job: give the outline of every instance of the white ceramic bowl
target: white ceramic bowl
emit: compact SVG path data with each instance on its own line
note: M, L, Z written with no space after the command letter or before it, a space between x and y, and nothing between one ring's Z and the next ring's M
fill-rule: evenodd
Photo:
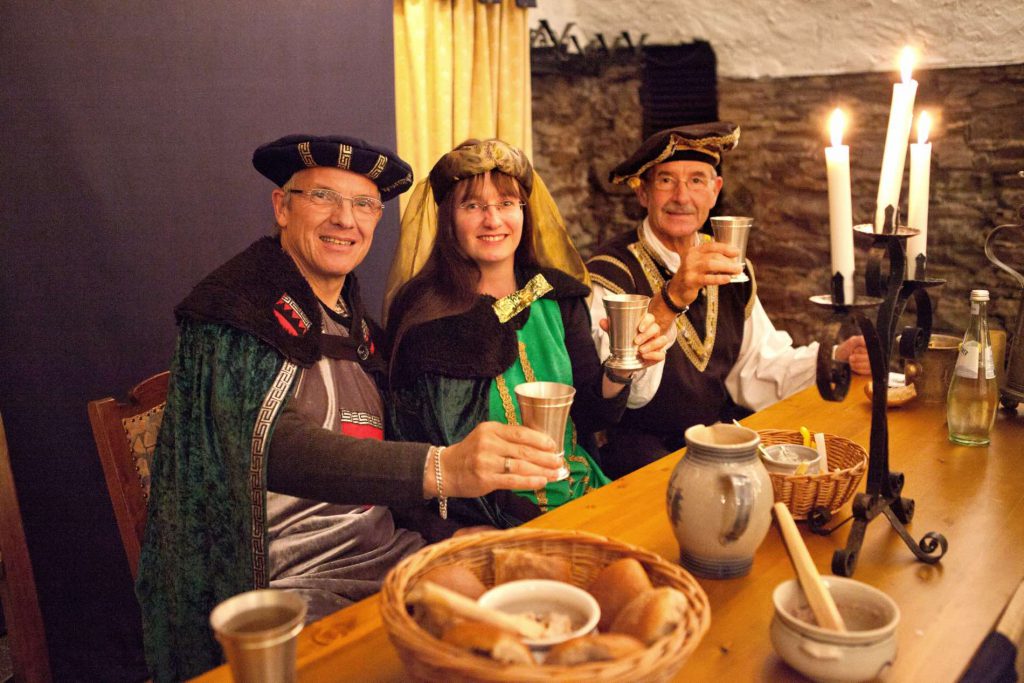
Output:
M815 681L868 681L885 675L895 658L897 649L896 632L900 616L898 606L888 595L871 586L852 579L830 576L823 578L846 624L847 632L843 633L821 628L809 622L813 617L803 592L795 578L781 584L773 592L774 614L770 629L771 640L776 653L790 666Z
M591 633L596 627L600 617L600 609L597 602L587 591L567 583L552 580L530 579L509 582L496 586L485 593L477 600L480 605L512 614L532 613L542 615L555 611L567 614L570 618L573 627L569 633L535 640L524 639L524 643L533 649L543 650L564 641Z
M808 465L804 474L820 474L821 460L820 454L814 448L793 444L775 444L770 446L766 446L763 453L759 451L763 463L768 471L780 474L792 475L796 473L798 465L803 461ZM783 457L784 449L789 458ZM796 461L792 461L795 456Z

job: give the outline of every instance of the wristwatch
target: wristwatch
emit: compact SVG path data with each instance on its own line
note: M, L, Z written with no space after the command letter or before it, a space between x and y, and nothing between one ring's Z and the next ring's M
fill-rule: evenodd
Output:
M689 309L688 305L679 306L672 298L669 289L669 284L666 280L661 290L661 295L667 307L678 316L684 314Z
M631 385L633 378L632 374L624 376L617 375L605 364L601 367L603 367L604 376L613 383L627 386Z

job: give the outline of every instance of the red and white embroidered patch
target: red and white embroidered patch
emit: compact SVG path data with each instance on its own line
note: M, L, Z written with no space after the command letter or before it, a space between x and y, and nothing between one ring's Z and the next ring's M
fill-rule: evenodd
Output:
M278 300L274 306L273 313L278 322L287 333L292 336L304 336L309 330L311 326L311 322L307 316L290 296L285 293Z

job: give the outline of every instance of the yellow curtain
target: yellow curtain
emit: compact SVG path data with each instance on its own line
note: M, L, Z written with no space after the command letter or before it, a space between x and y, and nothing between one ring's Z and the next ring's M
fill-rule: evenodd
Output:
M518 8L513 0L502 0L501 4L484 4L476 0L394 0L395 85L398 152L412 167L416 181L424 180L437 159L467 138L499 138L520 148L532 159L532 131L528 17L526 8ZM402 196L402 210L407 205L409 194Z

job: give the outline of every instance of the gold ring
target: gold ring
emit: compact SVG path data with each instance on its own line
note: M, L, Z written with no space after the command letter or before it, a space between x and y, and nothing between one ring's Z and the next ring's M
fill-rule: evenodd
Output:
M512 469L512 457L505 457L504 462L504 473L507 474L511 473Z

